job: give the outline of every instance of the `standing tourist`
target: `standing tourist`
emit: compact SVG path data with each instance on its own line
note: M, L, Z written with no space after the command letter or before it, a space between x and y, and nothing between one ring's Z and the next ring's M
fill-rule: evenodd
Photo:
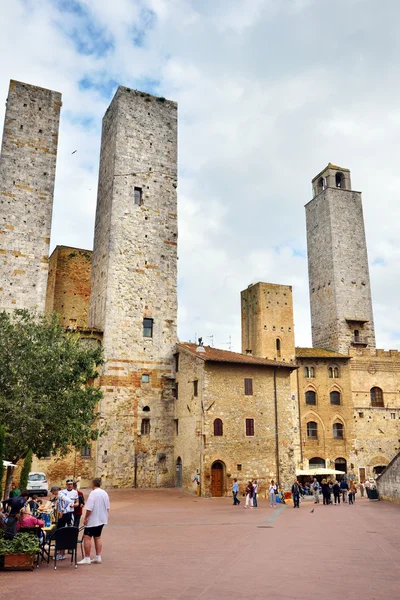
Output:
M313 493L314 499L314 504L319 503L319 497L320 485L315 476L312 484L313 485L311 485Z
M270 506L272 507L276 507L276 487L274 483L274 480L271 480L271 484L269 488Z
M349 489L348 483L346 479L342 479L340 483L340 491L341 489L343 503L346 503L347 501L348 487Z
M21 494L20 490L15 482L13 481L11 486L11 490L9 495L10 497L11 498L16 498L21 496Z
M234 478L232 487L233 505L239 505L240 503L240 501L237 496L238 496L239 490L239 485L236 478Z
M359 487L360 487L361 497L364 497L365 491L365 487L363 482L360 482Z
M297 478L291 488L292 493L294 508L299 507L300 497L301 490L299 482L298 483Z
M365 488L367 495L368 498L369 496L369 492L371 487L371 483L368 478L365 482Z
M249 481L247 486L246 489L246 500L244 508L248 508L248 506L252 507L253 505L252 499L253 497L253 485L251 481Z
M71 525L72 517L72 513L70 509L71 501L69 497L61 490L59 486L56 485L51 487L51 493L54 494L55 499L56 503L56 515L57 523L56 525L57 529ZM60 550L56 557L57 561L65 559L65 550Z
M323 504L326 505L330 504L330 489L326 479L323 479L321 483L321 486L323 498Z
M258 507L257 500L258 488L258 484L257 480L253 480L253 507Z
M102 551L102 545L101 536L103 527L108 523L108 517L110 506L110 502L108 494L101 488L101 479L94 479L92 482L92 489L87 501L84 522L85 527L84 532L83 544L84 548L84 558L77 564L86 565L93 563L102 563L101 553ZM92 537L94 540L96 554L94 559L90 560L91 544Z
M333 488L334 502L335 505L338 504L340 505L340 485L338 481L336 479L333 484Z
M74 520L74 514L75 508L79 507L79 498L77 490L73 488L73 479L67 479L66 484L66 489L62 490L64 495L68 496L71 502L68 511L66 511L70 513L70 520L69 525L72 525Z
M353 479L350 483L350 486L348 494L348 503L350 504L354 504L356 489L356 487L354 482Z
M73 482L73 488L76 492L77 490L78 498L78 506L75 506L74 511L74 526L79 528L81 518L85 501L83 493L77 489L77 482Z

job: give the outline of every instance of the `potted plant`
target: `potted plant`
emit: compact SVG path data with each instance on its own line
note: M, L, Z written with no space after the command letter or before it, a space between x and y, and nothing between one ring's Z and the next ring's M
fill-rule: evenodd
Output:
M7 540L3 538L0 538L0 555L4 560L4 570L33 570L35 556L40 550L38 538L34 535L27 533L21 533L16 535L13 539Z

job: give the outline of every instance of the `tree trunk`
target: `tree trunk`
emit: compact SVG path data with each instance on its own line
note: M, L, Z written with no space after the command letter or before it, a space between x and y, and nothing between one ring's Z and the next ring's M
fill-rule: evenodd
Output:
M8 498L9 496L10 491L12 482L13 481L14 467L10 466L7 466L6 481L5 483L4 498Z

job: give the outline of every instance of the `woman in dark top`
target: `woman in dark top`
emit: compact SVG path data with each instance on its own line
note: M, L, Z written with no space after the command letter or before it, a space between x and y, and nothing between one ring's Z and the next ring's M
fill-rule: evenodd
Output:
M327 479L323 479L321 485L322 492L323 498L323 504L326 505L330 504L330 490L329 485L326 480Z

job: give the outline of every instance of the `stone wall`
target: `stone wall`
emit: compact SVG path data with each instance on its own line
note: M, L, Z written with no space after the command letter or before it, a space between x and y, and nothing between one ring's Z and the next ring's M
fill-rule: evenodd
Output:
M46 312L54 312L60 315L60 319L63 326L71 328L88 328L88 313L90 293L91 261L92 251L63 246L57 246L50 257L49 264L49 274L46 298Z
M361 193L344 189L328 187L306 205L309 278L313 346L346 353L354 341L357 330L362 341L366 338L366 344L371 348L375 348L375 340L369 272L362 206Z
M0 200L3 218L0 229L0 309L34 308L44 312L48 269L48 262L59 124L59 119L61 104L61 94L56 92L12 80L9 88L0 161Z
M121 486L137 485L147 487L172 485L174 481L173 458L173 393L174 385L173 354L176 341L177 299L177 107L175 103L120 86L103 120L103 127L92 270L92 290L89 313L89 326L104 329L103 344L105 363L100 383L105 394L100 406L100 415L107 427L107 433L98 443L98 469L108 485ZM141 432L142 408L149 406L150 434ZM153 319L152 336L144 336L143 319Z
M383 499L400 503L400 453L397 453L395 457L391 461L383 472L378 477L376 482L380 496Z

